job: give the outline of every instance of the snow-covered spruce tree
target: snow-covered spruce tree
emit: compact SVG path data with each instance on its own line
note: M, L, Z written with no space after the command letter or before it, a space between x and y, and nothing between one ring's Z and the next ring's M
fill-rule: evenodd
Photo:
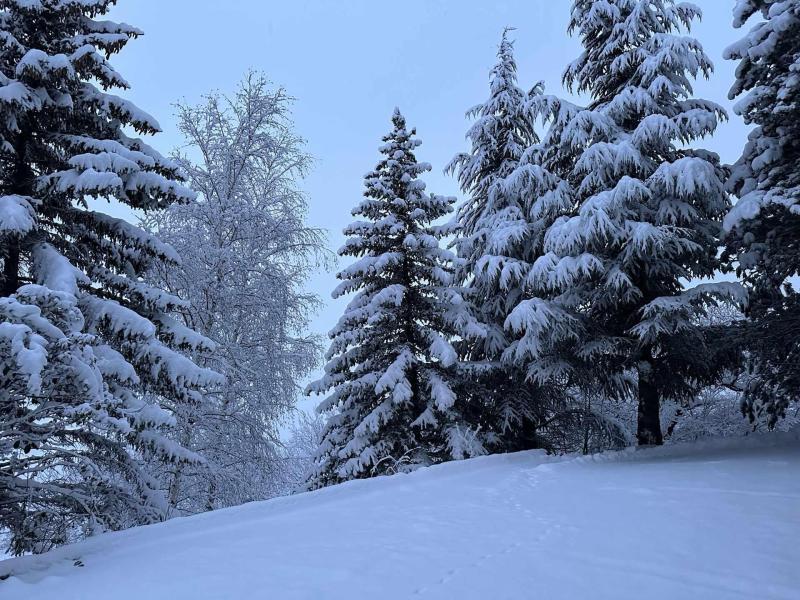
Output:
M0 245L3 254L0 281L0 527L11 530L13 552L41 551L83 534L161 519L165 506L152 481L140 468L141 460L199 461L199 457L175 444L163 435L173 417L159 405L146 402L141 393L150 392L187 406L199 402L201 388L221 383L217 374L197 366L177 350L197 352L211 347L211 342L167 316L184 302L149 284L142 276L154 262L179 260L173 249L131 224L100 212L105 198L151 212L194 197L179 181L179 169L140 140L126 136L124 126L147 135L160 129L153 118L106 90L128 86L107 60L141 32L129 26L98 19L114 3L109 0L1 0L0 9Z
M450 341L463 302L451 288L453 255L439 246L440 231L430 223L452 211L454 199L425 193L425 184L417 177L431 167L417 161L414 152L421 142L407 129L404 117L396 110L393 116L393 131L384 137L383 158L365 180L365 197L352 213L363 218L344 229L348 239L338 253L359 258L337 275L342 282L333 293L333 297L356 293L339 322L330 334L332 341L324 376L309 387L309 392L331 393L319 406L319 412L330 413L309 487L320 487L355 478L364 478L477 454L483 451L477 436L462 423L453 389L457 357Z
M458 346L463 369L468 373L459 395L468 406L467 419L487 435L491 450L516 450L540 446L543 442L537 436L537 425L552 415L554 391L531 382L517 361L506 360L511 337L505 327L506 319L524 296L524 280L540 246L534 238L529 210L529 196L506 184L505 180L516 170L524 151L539 140L534 130L533 114L528 108L528 98L542 93L540 83L527 94L517 86L517 68L513 53L513 44L505 29L499 48L498 61L490 72L490 94L487 100L468 111L467 117L475 120L466 135L471 144L470 152L457 154L446 170L454 172L467 198L456 214L454 243L459 260L454 284L461 288L471 318L459 332L462 341Z
M661 444L660 399L690 397L702 381L715 378L718 365L696 318L717 297L741 292L735 284L701 284L686 290L683 281L712 276L718 267L717 250L721 219L729 207L717 155L688 147L691 142L713 132L725 111L714 103L692 97L691 78L711 73L712 66L699 43L683 33L700 14L696 7L667 0L579 0L573 3L569 30L579 33L585 51L565 72L564 82L571 91L588 94L593 99L588 109L557 109L554 124L561 129L559 143L545 152L545 169L561 178L547 197L565 212L548 228L542 255L528 276L530 284L541 289L546 300L525 301L510 315L510 326L525 333L517 350L539 359L541 350L555 351L554 364L558 364L558 343L568 342L582 362L607 381L619 380L620 374L631 373L639 401L637 435L639 444Z
M167 290L190 302L179 314L179 319L217 343L217 351L203 363L226 377L226 385L205 395L201 404L186 412L175 406L179 421L173 436L184 446L201 452L208 462L203 465L169 465L161 475L169 488L171 510L181 515L270 497L289 490L282 484L284 459L279 452L279 424L292 410L301 389L298 383L316 364L321 351L318 340L304 335L308 318L318 300L302 290L307 277L324 253L324 234L304 224L308 205L297 183L308 170L311 160L293 129L289 111L291 100L282 88L272 89L265 77L250 72L232 97L212 93L200 106L178 105L178 125L186 140L185 152L176 157L199 196L196 202L174 206L146 221L149 228L181 254L182 264L157 264L157 278Z
M745 340L750 351L752 379L745 395L744 409L753 421L766 419L772 427L784 415L789 403L800 398L800 345L796 337L800 322L800 295L788 282L800 272L800 1L738 0L735 11L735 27L742 27L751 16L760 13L762 18L744 38L727 49L726 58L739 60L735 83L730 92L731 99L741 97L734 110L749 124L755 125L741 157L733 167L729 188L740 198L725 220L727 252L750 291L751 299L749 314L753 323L746 328Z

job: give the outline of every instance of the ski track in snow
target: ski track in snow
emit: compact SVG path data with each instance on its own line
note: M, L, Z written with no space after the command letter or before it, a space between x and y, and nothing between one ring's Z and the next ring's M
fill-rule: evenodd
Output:
M795 551L800 532L800 431L788 433L575 458L549 457L537 452L487 457L420 470L412 474L349 483L307 494L263 502L98 537L42 555L0 562L0 594L1 600L113 600L336 599L604 599L649 598L796 600L800 586Z

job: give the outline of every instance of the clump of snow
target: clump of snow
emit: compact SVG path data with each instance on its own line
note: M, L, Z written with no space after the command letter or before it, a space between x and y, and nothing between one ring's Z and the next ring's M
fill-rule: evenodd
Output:
M22 235L36 228L36 222L35 213L31 205L33 201L31 198L15 195L0 197L0 234Z

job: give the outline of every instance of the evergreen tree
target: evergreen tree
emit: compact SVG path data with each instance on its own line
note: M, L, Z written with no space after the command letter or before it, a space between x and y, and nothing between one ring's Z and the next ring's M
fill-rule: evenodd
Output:
M749 124L755 125L741 157L733 167L729 188L740 198L725 220L727 252L750 291L750 326L746 327L746 341L751 359L751 383L746 390L744 409L752 420L764 418L771 427L784 415L789 403L800 398L800 348L796 334L800 319L800 295L791 285L790 278L800 275L800 109L800 1L739 0L735 10L735 27L742 27L752 15L760 14L762 18L743 39L726 50L726 58L739 60L735 83L730 92L730 99L742 96L734 109Z
M129 26L97 19L109 10L113 0L1 0L0 7L0 246L2 250L0 305L0 525L12 531L14 552L41 551L81 534L155 520L163 517L164 501L141 468L140 459L155 457L178 461L201 460L163 436L173 417L160 406L143 400L145 392L172 399L177 405L199 402L201 388L220 383L215 373L198 367L177 350L202 351L213 344L168 316L184 302L148 284L142 276L154 262L179 260L173 249L134 226L101 212L103 199L116 201L149 212L194 197L179 181L178 168L140 140L125 135L125 126L145 135L159 130L156 120L107 89L129 87L107 60L142 32Z
M425 194L425 185L418 177L431 168L428 164L417 162L414 151L420 144L413 130L407 131L404 117L396 110L392 118L393 130L383 138L382 159L365 180L365 197L352 213L363 218L344 229L348 238L339 254L359 258L337 275L342 281L332 295L337 297L356 292L331 335L332 340L324 376L309 387L309 392L330 393L318 410L329 415L309 487L319 487L351 479L368 477L482 453L477 437L463 426L453 388L456 375L457 354L449 341L461 312L461 298L449 289L452 279L452 254L439 246L441 231L430 223L452 211L453 198Z
M700 382L714 378L720 362L707 359L708 341L696 322L705 307L719 297L741 292L735 284L701 284L686 290L683 281L712 276L718 267L717 251L720 222L728 207L718 157L708 151L686 147L694 140L712 133L725 113L719 105L692 97L691 78L710 75L713 66L697 41L683 34L700 14L696 7L667 0L576 0L571 11L570 30L579 33L585 50L565 72L564 82L571 91L590 95L592 104L583 109L550 99L542 99L540 112L548 112L558 137L538 152L538 168L558 178L548 183L535 210L560 215L547 230L542 251L527 279L541 297L523 301L510 316L509 323L523 334L517 351L537 361L547 358L552 369L571 369L571 357L593 370L586 378L601 376L613 391L625 392L626 375L637 392L639 409L637 438L640 444L661 444L660 399L692 396ZM574 349L562 356L565 345Z
M536 257L535 224L531 218L529 196L508 185L506 179L517 169L526 149L538 141L532 114L528 109L528 99L541 93L540 83L527 94L517 86L517 68L513 53L513 44L506 28L499 47L498 62L490 72L490 98L467 112L467 117L475 119L466 136L471 143L470 151L456 156L446 170L455 173L467 199L457 212L454 243L459 260L455 281L462 291L470 317L459 332L463 341L458 347L463 366L469 374L459 395L469 399L468 419L488 435L493 450L517 450L542 445L535 428L550 415L554 393L528 381L527 372L507 355L513 336L506 329L506 318L524 296L525 276Z

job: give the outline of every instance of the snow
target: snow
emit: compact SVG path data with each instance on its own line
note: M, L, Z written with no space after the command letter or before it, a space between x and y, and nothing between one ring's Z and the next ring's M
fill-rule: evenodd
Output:
M78 269L73 266L69 260L50 244L43 243L37 245L32 252L34 266L37 277L37 283L51 290L77 296L78 292L78 283L89 284L88 278Z
M352 482L313 492L204 514L95 538L42 555L0 562L0 576L13 574L0 584L2 598L81 600L106 599L199 600L227 598L340 599L459 598L635 599L795 599L800 580L794 553L800 529L800 431L575 458L556 458L533 452L483 457L419 470L411 474Z
M34 199L11 194L10 196L0 196L0 233L7 234L22 234L27 233L36 228L36 216L31 204Z
M18 77L24 76L29 73L33 76L38 77L43 77L50 74L55 71L64 71L67 77L71 79L75 76L74 70L67 56L63 54L58 54L51 56L41 50L33 48L29 50L20 60L17 65L15 72Z
M111 332L117 335L124 335L128 337L137 337L145 339L153 339L156 333L156 328L150 320L113 300L93 297L88 297L83 299L84 305L84 312L92 323L105 323Z
M25 85L16 81L8 81L0 87L0 102L7 104L12 104L30 106L40 108L41 104L36 104L37 98L33 96Z
M118 115L124 119L138 131L148 133L157 133L162 130L157 120L148 113L139 108L131 102L121 97L98 90L93 84L83 82L80 94L87 103L98 105L106 114Z
M39 394L41 389L41 374L47 361L46 339L34 333L26 325L7 322L0 322L0 343L5 351L9 351L21 375L25 378L27 389L31 394Z

